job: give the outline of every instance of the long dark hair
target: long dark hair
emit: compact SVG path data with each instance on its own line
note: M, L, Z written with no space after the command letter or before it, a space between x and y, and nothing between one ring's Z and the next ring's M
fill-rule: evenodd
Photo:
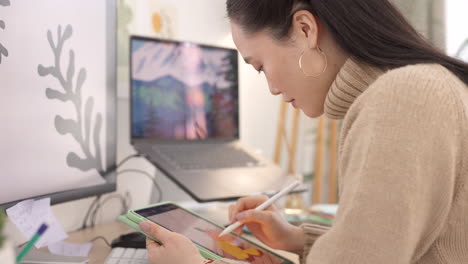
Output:
M429 44L409 23L392 3L388 0L227 0L227 12L230 19L241 26L248 33L254 33L264 30L271 32L272 36L279 40L286 38L289 34L294 13L299 10L307 10L317 17L322 24L327 28L340 47L353 57L374 66L383 67L391 69L419 63L436 63L445 67L461 79L468 86L468 64L462 61L451 57Z

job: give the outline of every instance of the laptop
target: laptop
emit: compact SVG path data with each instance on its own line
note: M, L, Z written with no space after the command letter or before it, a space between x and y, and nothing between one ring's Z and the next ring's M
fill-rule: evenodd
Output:
M131 143L139 154L144 156L198 202L229 200L256 193L273 193L293 180L278 166L239 141L239 101L238 52L233 49L183 42L136 36L131 36L130 41L130 73Z

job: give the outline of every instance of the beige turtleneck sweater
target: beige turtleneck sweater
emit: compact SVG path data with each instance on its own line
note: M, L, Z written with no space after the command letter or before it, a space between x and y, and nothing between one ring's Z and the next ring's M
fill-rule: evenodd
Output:
M339 149L339 209L332 227L326 232L308 225L302 225L307 242L300 263L313 264L443 264L468 263L468 87L444 67L434 64L424 64L403 67L385 72L349 59L341 69L328 94L325 104L325 113L330 118L343 120ZM224 260L216 260L215 264L230 263Z

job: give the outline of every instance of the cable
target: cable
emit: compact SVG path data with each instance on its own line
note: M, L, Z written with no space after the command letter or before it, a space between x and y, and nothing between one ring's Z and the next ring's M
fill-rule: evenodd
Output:
M97 203L97 204L90 216L91 222L91 226L95 226L97 217L97 214L101 207L110 200L113 199L118 198L121 200L122 206L122 210L123 208L122 214L126 213L128 211L130 204L129 199L131 202L131 197L129 193L127 192L124 198L121 194L117 194L111 195L107 197L103 200ZM130 172L142 174L146 176L150 179L157 190L158 192L158 197L157 202L161 202L162 200L162 190L158 183L156 182L155 177L156 176L152 176L147 172L142 170L134 169L127 169L116 172L118 176L119 175Z
M124 196L117 194L106 197L104 200L100 201L102 196L100 195L97 196L90 205L85 216L81 229L87 228L88 220L92 221L89 225L94 226L96 222L97 214L101 207L107 202L112 199L119 198L122 204L122 214L128 211L131 203L132 199L131 195L127 192ZM155 179L156 175L152 176L147 172L142 170L134 169L126 169L121 171L117 171L117 175L132 172L142 174L148 177L152 182L154 186L158 192L158 197L157 202L161 202L163 197L161 188ZM139 154L133 154L126 157L119 162L116 166L116 170L129 160L136 157L143 157Z
M113 247L111 245L105 237L102 236L98 236L94 238L89 241L89 242L93 242L99 239L103 240L107 246L111 247L109 248Z
M131 159L137 157L143 157L139 154L134 154L130 155L125 158L116 165L116 170L126 162Z
M95 199L90 205L88 209L82 224L81 229L83 229L87 227L87 223L90 216L90 215L94 215L95 216L97 212L97 210L100 206L99 205L99 201L101 197L101 195L97 195ZM115 170L116 170L120 167L126 162L131 159L137 157L143 157L139 154L134 154L130 155L121 160L116 166ZM126 210L128 210L129 204L128 202L126 208ZM92 209L96 206L96 208ZM93 213L90 212L94 211L93 212Z
M127 191L125 194L125 205L126 203L125 213L129 210L133 200L131 194Z
M89 207L86 214L82 224L81 229L83 229L87 227L87 222L90 215L93 207L97 205L99 200L101 197L101 195L98 195L93 201Z
M163 196L162 190L158 183L156 182L155 177L156 176L152 176L147 172L142 170L134 169L126 169L117 172L117 175L131 172L138 173L142 174L146 176L152 181L154 186L158 191L158 197L157 201L158 203L162 201Z
M114 195L110 195L100 202L98 204L94 210L94 211L91 217L91 225L92 227L95 226L97 215L97 213L102 206L103 205L110 200L113 199L117 198L121 200L122 205L122 209L121 214L125 213L128 210L125 199L121 194L112 194Z

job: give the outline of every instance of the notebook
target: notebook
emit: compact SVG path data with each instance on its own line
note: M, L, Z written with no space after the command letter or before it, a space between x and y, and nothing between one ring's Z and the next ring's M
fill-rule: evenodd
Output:
M131 36L130 41L130 60L131 142L136 150L154 164L197 201L229 200L254 193L272 193L294 179L285 175L281 168L240 142L239 111L238 52L233 49L183 42L136 36Z

